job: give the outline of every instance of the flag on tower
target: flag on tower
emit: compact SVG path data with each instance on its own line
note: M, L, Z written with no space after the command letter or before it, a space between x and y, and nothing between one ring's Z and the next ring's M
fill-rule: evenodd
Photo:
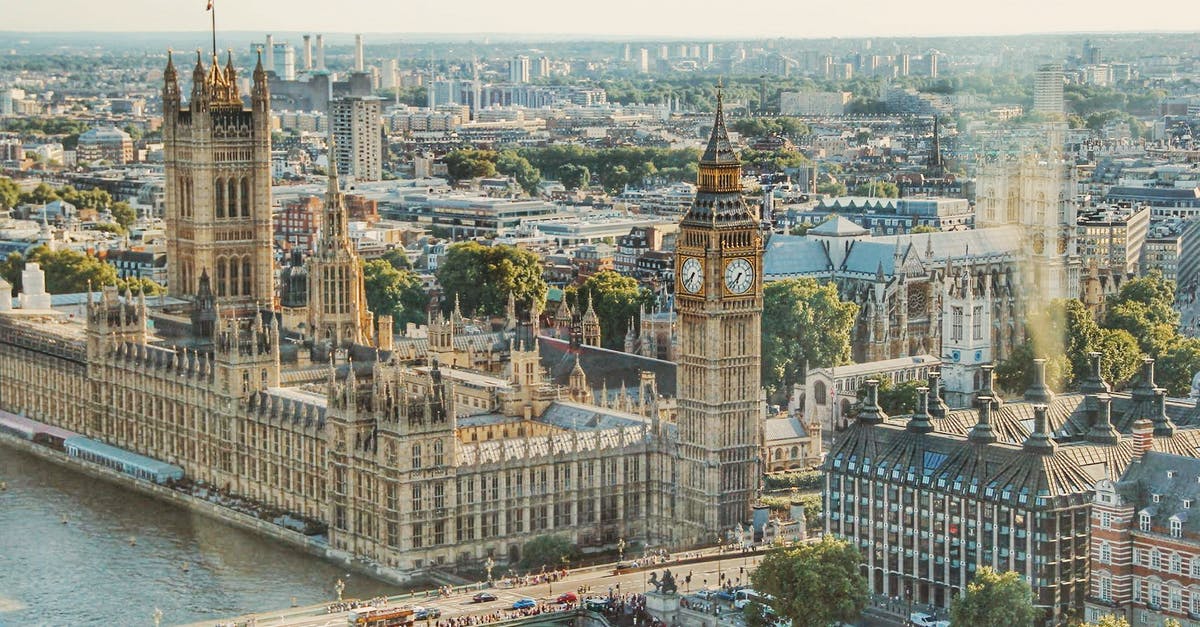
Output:
M213 8L213 0L208 0L206 8L206 11L211 11Z

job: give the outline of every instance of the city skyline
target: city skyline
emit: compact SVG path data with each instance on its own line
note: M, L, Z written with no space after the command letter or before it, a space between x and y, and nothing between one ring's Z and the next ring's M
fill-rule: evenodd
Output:
M264 0L250 4L216 2L218 31L290 31L361 32L366 25L371 32L383 34L510 35L566 35L581 32L593 37L728 38L786 37L790 38L951 36L1105 32L1186 32L1188 28L1162 29L1162 16L1177 11L1185 14L1190 5L1180 0L1160 0L1136 12L1112 10L1079 0L1051 4L1020 0L1001 11L966 11L949 0L926 0L900 5L854 0L823 7L819 14L790 3L772 2L758 11L725 15L713 21L710 4L673 0L652 4L620 0L607 4L603 14L563 10L547 0L527 0L518 6L469 0L451 5L422 2L388 15L389 6L375 0L356 0L348 12L346 6L319 2L284 3L280 0ZM164 4L147 0L123 0L117 10L98 15L94 3L76 0L51 4L25 3L7 9L6 32L160 32L201 29L210 25L203 1ZM137 23L129 22L128 15L139 15Z

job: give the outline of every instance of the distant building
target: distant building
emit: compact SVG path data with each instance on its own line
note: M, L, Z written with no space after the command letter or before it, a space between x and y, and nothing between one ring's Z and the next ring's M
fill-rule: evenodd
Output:
M1079 210L1077 240L1082 265L1086 268L1097 267L1101 273L1113 277L1117 284L1126 277L1138 275L1143 247L1150 223L1150 208L1146 206L1116 206L1102 205Z
M320 198L315 195L311 195L292 200L286 200L282 202L282 210L275 217L273 221L275 240L286 248L296 248L306 251L311 250L319 223L323 204Z
M791 410L802 413L805 421L820 425L823 430L832 433L845 427L853 419L853 407L859 400L858 395L868 379L882 380L887 379L893 386L915 380L924 380L940 368L941 362L937 357L930 355L916 355L905 357L826 368L815 368L807 371L804 383L797 383L792 391Z
M850 101L852 96L851 92L780 92L780 115L817 116L837 116L844 115L846 106Z
M1064 98L1063 94L1064 76L1062 64L1051 63L1040 66L1035 74L1034 97L1032 110L1036 112L1059 114L1064 114Z
M528 56L519 55L514 57L510 60L509 75L509 81L513 83L528 83L530 79L530 60Z
M343 97L333 101L331 107L332 128L338 150L331 160L337 162L338 174L354 181L379 181L382 177L382 140L381 99L372 97Z
M1143 276L1155 270L1161 271L1166 280L1177 281L1180 257L1182 250L1182 232L1184 225L1181 221L1173 224L1152 224L1147 235L1142 250L1140 271Z
M115 164L122 164L134 162L133 142L130 135L114 126L89 129L79 136L76 152L76 160L80 163L88 163L102 161L108 161Z
M817 206L807 210L786 210L786 216L795 223L819 224L835 213L869 230L876 235L888 235L909 233L918 226L925 226L941 231L969 229L974 225L974 214L967 199L953 198L874 198L849 196L822 199Z

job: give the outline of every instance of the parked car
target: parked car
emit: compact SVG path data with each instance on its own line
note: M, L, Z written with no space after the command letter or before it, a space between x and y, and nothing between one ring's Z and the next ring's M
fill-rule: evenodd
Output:
M716 595L713 591L706 589L699 589L695 594L695 596L701 599L708 600L714 597Z
M433 619L438 619L441 615L441 610L437 608L429 608L418 606L413 608L414 612L414 619L420 620Z
M717 598L724 601L731 602L735 600L736 592L741 588L735 588L731 589L722 589L716 592L715 595Z
M523 609L536 607L536 601L531 598L523 598L516 601L511 605L512 609Z
M950 627L951 623L947 620L939 620L933 615L923 612L915 612L910 615L909 619L912 624L918 627Z
M574 603L578 601L578 597L575 593L571 592L564 592L557 597L556 602L561 604L568 603Z
M476 603L480 603L494 601L498 599L494 594L487 592L480 592L473 596L472 600Z

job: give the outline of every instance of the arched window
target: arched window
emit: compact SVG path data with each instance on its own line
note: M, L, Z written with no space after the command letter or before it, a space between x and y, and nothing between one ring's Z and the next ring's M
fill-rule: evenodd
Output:
M422 465L421 452L421 444L412 444L412 468L415 470L420 469Z
M797 446L792 446L794 447L791 447L790 455L791 459L797 459L799 456L799 450Z
M250 217L250 186L248 177L241 177L241 195L240 199L241 205L241 215L244 217Z
M216 283L217 287L217 296L222 297L227 295L226 290L227 273L226 268L226 260L223 258L218 258L216 263L217 271Z
M239 277L240 265L236 257L229 260L229 285L228 294L231 296L235 296L239 295Z
M775 449L773 459L777 461L781 459L782 457L782 450L780 449Z
M238 192L237 183L237 179L232 177L227 181L228 188L227 197L228 209L227 213L229 217L233 217L237 215Z
M252 283L252 267L249 254L243 257L242 266L242 289L241 293L244 295L251 295L252 293L251 287Z
M225 190L224 179L218 178L215 182L214 188L215 190L215 210L217 219L225 217Z
M814 400L816 404L822 406L826 405L827 399L827 389L823 381L816 381L813 388Z
M1104 564L1109 564L1111 561L1111 546L1109 542L1105 541L1100 544L1099 555L1099 563Z

